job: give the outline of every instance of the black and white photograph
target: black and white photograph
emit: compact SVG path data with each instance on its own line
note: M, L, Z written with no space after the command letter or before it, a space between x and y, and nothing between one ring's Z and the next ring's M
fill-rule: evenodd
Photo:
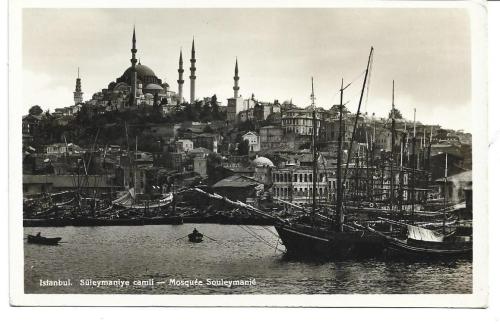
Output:
M429 3L411 6L401 2L374 1L365 5L310 7L113 7L23 6L18 0L17 19L11 26L16 42L11 73L10 136L19 140L11 146L10 183L18 189L10 198L17 207L10 212L12 264L16 265L14 284L19 304L81 304L100 303L84 296L98 296L117 304L128 295L141 296L141 305L147 305L149 296L162 305L195 304L185 300L167 299L180 295L198 297L196 305L225 305L231 301L206 300L205 296L233 295L238 305L399 306L484 306L487 292L484 269L487 256L485 130L480 128L487 120L481 58L486 46L477 36L479 4L472 2ZM281 301L252 298L263 295L284 296ZM306 296L338 298L314 301Z

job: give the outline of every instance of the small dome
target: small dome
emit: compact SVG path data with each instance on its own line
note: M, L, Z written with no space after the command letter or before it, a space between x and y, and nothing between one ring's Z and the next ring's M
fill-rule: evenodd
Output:
M146 90L164 90L161 86L153 83L151 83L147 85L143 88Z
M253 165L259 167L265 166L270 167L274 167L274 166L273 162L269 159L265 157L258 157L251 163L255 164Z
M121 82L115 85L114 90L118 90L117 91L121 90L125 90L129 89L129 85L123 82Z

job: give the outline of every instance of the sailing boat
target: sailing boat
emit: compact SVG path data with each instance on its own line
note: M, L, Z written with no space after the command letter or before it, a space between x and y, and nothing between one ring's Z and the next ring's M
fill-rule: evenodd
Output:
M398 229L392 229L387 232L375 229L373 225L368 225L367 229L385 239L388 250L400 254L426 258L431 257L460 256L472 256L472 233L469 228L460 227L456 227L451 231L447 233L448 226L447 221L446 191L447 185L448 161L446 153L445 162L444 203L442 226L441 233L437 230L387 219L379 218L385 224L395 225Z
M152 208L158 208L166 206L172 203L173 199L173 194L171 193L162 194L159 199L153 202L149 201L136 201L136 195L135 188L130 188L127 193L113 201L113 205L122 207L126 208L139 209L144 209L145 207Z
M167 206L173 202L174 197L172 192L162 193L160 197L156 200L138 200L137 193L137 162L133 163L134 184L132 188L129 188L127 192L122 196L113 201L112 204L115 206L136 210L144 210L152 208L159 208ZM137 157L137 136L136 138L135 157ZM130 157L130 153L128 153L128 157ZM134 157L134 161L137 159ZM128 139L128 133L127 136Z
M311 97L313 101L313 120L312 151L314 160L313 165L313 174L312 207L307 221L303 221L304 216L298 220L287 220L275 224L275 228L287 250L287 255L303 258L343 258L372 256L382 253L384 246L384 238L363 229L360 229L345 223L343 199L344 183L342 178L343 132L342 118L343 102L343 92L350 84L345 87L342 79L340 94L339 136L338 140L336 182L336 197L335 219L321 214L316 210L316 188L317 160L316 143L317 127L314 103L314 88ZM360 110L373 52L372 46L365 74L354 127L355 132L358 118L360 114ZM346 168L348 167L352 145L353 135L346 163Z

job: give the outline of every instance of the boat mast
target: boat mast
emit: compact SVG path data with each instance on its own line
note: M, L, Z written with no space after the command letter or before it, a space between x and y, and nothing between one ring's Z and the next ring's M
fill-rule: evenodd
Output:
M406 139L407 134L404 131L400 144L401 145L400 152L400 164L399 185L398 192L399 200L399 210L401 214L403 210L404 192L403 185L404 187L404 177L403 158L405 153L404 150Z
M137 194L137 159L137 152L138 146L137 141L137 137L136 135L135 147L134 164L134 193Z
M316 211L316 190L317 162L316 139L317 128L316 121L315 97L314 94L314 82L311 76L311 82L312 90L311 97L312 105L313 112L312 110L313 126L312 142L313 164L313 182L312 201L312 205L311 218L314 223L314 218Z
M359 101L352 133L349 146L347 158L346 162L346 166L344 174L343 185L342 183L343 186L345 182L347 177L347 173L351 156L353 144L353 141L355 137L357 129L357 125L360 113L361 106L366 85L368 74L370 69L370 65L372 58L373 51L373 47L371 47L371 48L364 77L361 93Z
M429 186L429 182L431 181L431 149L433 133L433 128L431 125L430 136L427 147L426 170L427 171L426 178L426 188L430 187ZM428 195L428 194L426 194L425 198L427 203Z
M130 150L129 139L128 135L127 122L125 121L124 125L126 138L127 150L127 155L129 167L127 179L128 179L128 181L127 185L130 190L130 167L132 167L132 161L130 155Z
M343 127L342 123L343 113L343 94L344 88L343 83L343 79L342 77L340 93L339 118L338 144L337 155L337 164L336 195L336 211L338 226L338 231L343 231L344 217L342 207L342 197L343 191L341 171L342 158L343 152L342 153L343 141Z
M395 112L394 97L394 81L393 79L392 86L392 99L391 120L392 120L391 127L391 153L390 158L391 156L390 163L390 195L389 200L390 198L389 208L391 212L393 210L394 194L394 181L393 168L394 160L395 138L395 120L394 116Z
M414 107L414 117L413 128L412 149L412 154L413 152L412 161L412 191L411 208L412 220L414 216L415 204L415 175L416 169L415 171L416 163L416 110Z
M446 152L445 157L445 164L444 191L443 189L444 195L444 201L443 218L443 222L442 226L443 234L445 234L446 217L447 199L447 193L448 191L447 186L448 166L448 155Z

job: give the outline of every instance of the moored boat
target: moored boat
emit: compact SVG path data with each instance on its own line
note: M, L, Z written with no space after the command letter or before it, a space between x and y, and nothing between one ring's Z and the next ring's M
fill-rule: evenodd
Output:
M351 258L374 257L380 255L384 249L384 239L367 231L359 230L352 228L346 226L343 231L338 231L323 227L315 227L303 224L276 224L275 228L283 244L286 248L287 255L294 257L305 258L330 259L334 258L339 259Z
M437 257L472 256L472 235L468 235L459 229L447 235L441 234L435 231L421 227L394 222L392 224L406 226L406 230L403 235L397 235L398 232L394 231L387 233L381 232L369 226L366 228L375 234L384 238L388 252L409 256L420 257Z
M46 245L57 245L62 238L60 237L49 238L41 236L42 235L28 235L27 239L28 241L28 243Z
M288 204L305 211L304 215L294 220L280 222L274 226L282 242L286 248L286 253L295 257L306 258L345 258L372 257L383 251L383 240L363 229L358 229L345 223L344 206L344 197L345 177L342 177L342 167L344 134L343 130L343 112L345 108L343 100L343 92L350 84L344 86L343 78L340 90L339 120L338 145L337 149L336 192L335 209L334 216L321 215L317 209L317 189L318 169L317 138L317 122L314 101L314 87L312 82L312 92L311 96L313 109L312 116L312 127L311 150L313 159L312 168L312 207L308 210L293 204ZM373 51L373 46L369 55L355 121L351 138L344 170L346 174L349 167L355 132L367 79L370 69Z

